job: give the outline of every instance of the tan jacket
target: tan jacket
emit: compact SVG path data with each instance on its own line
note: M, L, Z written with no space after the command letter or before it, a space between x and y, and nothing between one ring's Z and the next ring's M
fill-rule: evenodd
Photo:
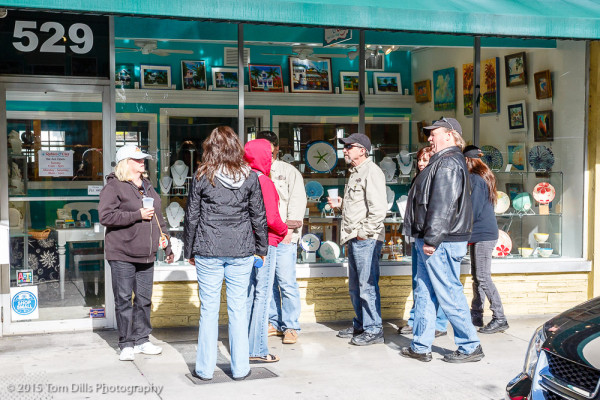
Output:
M271 169L271 178L275 185L280 199L279 204L279 212L282 220L290 227L294 227L294 232L292 238L292 243L297 243L301 234L301 228L305 213L307 203L307 199L302 175L295 167L285 162L276 159L272 164Z
M385 230L383 222L387 211L387 201L385 177L381 169L368 158L358 166L350 168L350 176L344 192L340 240L341 245L356 237L374 239L385 242Z

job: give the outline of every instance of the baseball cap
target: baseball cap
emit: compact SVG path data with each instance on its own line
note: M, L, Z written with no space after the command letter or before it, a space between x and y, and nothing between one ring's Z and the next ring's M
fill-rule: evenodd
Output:
M453 118L448 118L442 117L438 120L433 122L433 124L429 126L423 128L424 134L429 135L431 131L441 127L457 131L462 136L462 129L460 124L457 120Z
M344 138L339 138L338 140L340 144L358 144L362 146L369 152L370 152L371 148L371 144L370 140L365 134L359 133L354 133L349 136L350 137Z
M116 156L116 164L123 160L131 158L132 159L140 159L153 158L148 154L143 152L138 146L132 144L128 144L123 146L117 151Z
M466 146L463 152L463 153L465 157L474 158L480 158L483 153L482 153L481 149L476 146L472 145Z

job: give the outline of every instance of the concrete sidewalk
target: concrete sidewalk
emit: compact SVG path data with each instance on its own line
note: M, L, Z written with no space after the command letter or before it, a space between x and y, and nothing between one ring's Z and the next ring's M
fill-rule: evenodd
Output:
M411 337L397 335L395 322L385 321L385 344L362 347L350 345L348 340L335 337L336 330L349 325L344 323L304 324L297 345L283 345L280 338L272 337L269 341L271 352L280 356L282 361L272 364L256 364L251 367L265 367L279 376L273 378L195 385L186 377L195 363L197 328L155 329L151 341L163 346L163 353L158 356L136 355L135 362L122 362L118 360L116 331L81 332L5 337L0 339L0 399L198 399L255 399L261 396L269 398L318 399L362 399L385 395L400 399L503 399L505 386L522 368L528 342L536 327L543 323L549 316L508 319L511 327L506 333L480 336L486 357L480 362L467 364L448 364L440 360L443 354L455 350L452 334L437 339L434 348L434 360L428 364L401 357L398 349L409 344ZM227 336L224 326L220 332L218 364L228 368Z

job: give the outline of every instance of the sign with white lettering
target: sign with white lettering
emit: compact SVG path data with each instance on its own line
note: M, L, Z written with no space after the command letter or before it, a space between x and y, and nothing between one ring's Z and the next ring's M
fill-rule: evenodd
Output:
M109 78L109 52L108 17L61 13L20 11L8 10L7 16L0 20L0 51L3 56L0 61L0 74L78 76Z
M38 153L39 167L38 176L59 177L69 177L73 176L73 151L47 151L39 150Z

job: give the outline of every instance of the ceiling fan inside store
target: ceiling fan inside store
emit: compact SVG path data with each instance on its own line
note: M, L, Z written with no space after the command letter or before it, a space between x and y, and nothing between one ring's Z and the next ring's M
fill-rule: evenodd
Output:
M262 53L262 55L285 56L290 56L299 58L301 60L305 60L320 61L326 58L344 58L348 57L344 54L335 54L315 53L313 47L301 46L294 46L291 53Z
M171 54L193 54L193 51L189 50L158 49L157 40L136 39L138 40L134 40L134 44L138 48L124 47L116 47L115 50L120 53L129 52L140 52L141 54L148 55L167 56Z

